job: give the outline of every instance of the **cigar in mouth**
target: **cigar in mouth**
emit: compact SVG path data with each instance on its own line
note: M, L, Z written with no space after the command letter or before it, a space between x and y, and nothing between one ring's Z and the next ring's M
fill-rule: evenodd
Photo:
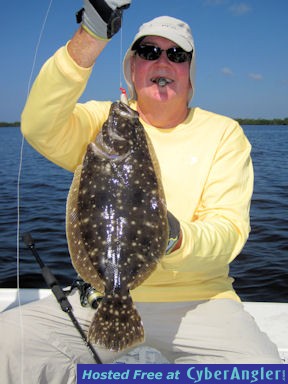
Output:
M163 87L164 87L168 84L172 83L172 80L164 77L156 77L158 78L154 78L153 77L152 82L158 84L158 86Z

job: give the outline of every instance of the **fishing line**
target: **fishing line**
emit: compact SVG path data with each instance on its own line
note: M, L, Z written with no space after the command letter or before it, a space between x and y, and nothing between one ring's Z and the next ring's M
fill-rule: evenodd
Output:
M21 145L20 150L20 155L18 172L17 183L17 287L18 305L21 305L20 290L19 292L20 286L20 199L20 189L21 179L23 160L24 140L24 136L22 135ZM27 99L30 92L32 80L36 63L37 58L39 49L43 34L51 7L53 0L50 0L42 25L39 35L37 43L35 48L33 60L27 88L26 99Z
M120 89L123 88L122 83L122 62L123 46L123 24L120 30L120 50L119 55L120 53L119 68L119 81ZM123 21L121 22L123 23Z
M123 30L124 26L123 17L122 19L122 26L120 30L120 43L119 56L120 54L119 67L120 71L119 72L119 84L121 93L120 98L120 100L124 103L128 105L128 101L126 91L122 84L123 74L122 63L123 57L122 59L123 53Z
M19 312L20 335L21 339L20 367L21 379L21 383L24 383L23 371L24 363L24 346L23 337L24 333L23 328L23 317L21 304L20 285L20 200L21 202L20 190L21 178L23 161L24 139L23 133L22 137L20 149L20 155L18 171L17 182L17 219L16 242L16 261L17 297L17 301ZM43 20L38 39L34 52L34 55L31 69L27 87L26 99L27 99L31 88L31 85L35 67L39 49L42 38L47 21L53 1L54 0L50 0L48 7Z

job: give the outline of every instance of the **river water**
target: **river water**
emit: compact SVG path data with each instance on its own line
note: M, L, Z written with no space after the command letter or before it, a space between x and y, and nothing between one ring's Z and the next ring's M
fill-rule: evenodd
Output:
M288 302L288 157L287 153L288 127L282 126L243 126L244 130L253 147L252 153L255 175L255 185L251 210L251 222L252 230L248 241L241 254L231 265L231 274L235 279L234 287L242 299L253 301ZM31 232L36 241L36 245L40 255L54 273L62 285L70 284L76 275L70 263L65 234L65 207L67 194L72 178L72 174L49 162L25 143L24 148L20 187L20 233ZM17 186L21 141L21 134L19 128L0 128L0 145L1 161L0 174L1 178L0 197L0 287L16 287L17 263ZM22 287L45 287L38 265L27 248L20 242L20 281Z

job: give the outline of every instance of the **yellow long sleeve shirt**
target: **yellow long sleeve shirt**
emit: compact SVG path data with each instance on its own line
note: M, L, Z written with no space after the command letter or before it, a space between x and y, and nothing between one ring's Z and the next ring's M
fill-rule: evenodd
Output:
M232 119L197 108L192 108L186 120L175 128L167 129L156 128L141 121L152 142L159 161L168 209L180 220L183 237L181 248L169 255L163 257L154 273L139 287L132 291L133 300L151 302L184 301L223 298L239 299L232 286L233 279L229 277L229 264L240 252L247 240L250 228L249 221L250 202L253 188L253 170L250 155L251 147L240 126ZM66 47L61 47L43 66L32 88L22 115L22 132L29 143L47 158L62 167L73 172L81 162L88 143L93 140L107 118L111 102L90 101L86 103L77 102L83 92L92 70L80 67L70 58ZM132 101L130 106L136 110L136 102Z

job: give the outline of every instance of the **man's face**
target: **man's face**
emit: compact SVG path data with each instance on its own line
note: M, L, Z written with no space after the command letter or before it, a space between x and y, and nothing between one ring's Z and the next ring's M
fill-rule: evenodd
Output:
M182 98L185 103L188 104L189 94L191 89L190 78L190 60L182 63L174 63L168 59L166 52L162 52L161 56L156 60L151 61L143 59L137 54L131 58L131 71L132 79L136 92L138 101L152 100L165 102L176 98L178 99ZM141 41L141 45L150 45L158 47L164 50L178 46L173 42L165 38L156 36L147 36ZM166 81L165 86L161 86L156 80L163 77Z

